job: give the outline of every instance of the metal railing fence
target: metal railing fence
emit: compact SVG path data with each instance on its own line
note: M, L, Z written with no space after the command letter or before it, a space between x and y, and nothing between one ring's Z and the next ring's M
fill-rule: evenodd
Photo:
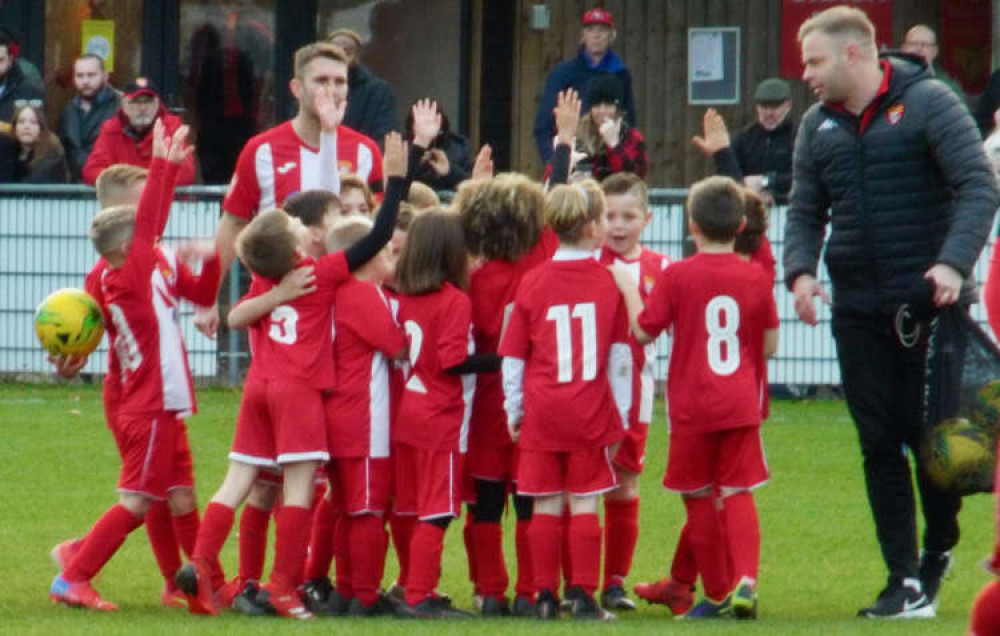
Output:
M87 228L97 208L93 189L85 186L34 186L0 185L0 374L43 373L51 370L33 334L34 307L50 292L61 287L79 287L97 257L87 237ZM830 325L830 308L820 307L820 324L814 328L797 321L792 295L784 288L781 261L785 208L773 206L768 236L779 262L775 290L781 329L778 355L769 362L770 383L791 386L838 386L840 379ZM248 358L244 339L223 332L216 342L208 339L194 329L192 308L185 304L180 315L192 371L196 377L231 385L239 384ZM179 187L163 240L169 244L190 238L213 237L225 187ZM686 189L655 189L651 191L652 221L643 235L644 245L675 260L683 257L686 236L683 206ZM223 305L230 305L240 294L239 278L232 275L219 296ZM106 340L85 367L84 372L103 373L106 369ZM667 337L658 342L657 377L665 377L669 350ZM985 279L991 247L986 247L975 270L979 282ZM973 316L985 326L985 312L981 304L973 307ZM829 288L827 273L822 265L818 277Z

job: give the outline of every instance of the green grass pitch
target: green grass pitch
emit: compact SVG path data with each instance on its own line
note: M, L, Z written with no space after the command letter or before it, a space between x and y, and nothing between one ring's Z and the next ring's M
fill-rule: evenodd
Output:
M213 620L159 607L160 579L143 531L133 534L100 576L95 587L122 608L118 613L101 614L52 606L46 593L55 571L47 553L56 542L83 533L113 501L119 459L102 421L99 386L39 386L8 384L0 387L0 420L5 440L0 449L0 634L226 634L326 633L353 634L464 634L487 629L498 635L534 631L549 634L605 630L610 633L781 634L963 634L974 594L989 578L977 563L992 550L994 538L993 497L979 496L966 499L962 515L963 539L956 552L956 568L944 585L938 618L929 621L871 622L853 618L857 608L874 600L885 576L865 498L855 431L842 402L774 402L772 415L763 430L772 479L757 494L763 541L759 592L762 612L757 622L681 623L670 619L662 608L644 605L610 625L497 620L486 626L475 622L413 623L388 618L369 621L324 618L305 625L277 619L249 619L228 614ZM629 583L659 579L666 570L684 514L678 498L660 488L666 448L661 402L651 433L643 491L639 545ZM196 463L199 499L203 505L221 481L238 406L239 392L214 389L198 391L202 412L188 423ZM467 609L471 602L459 527L448 532L441 587ZM236 568L236 540L231 536L223 556L226 568ZM387 577L395 575L394 555L389 553Z

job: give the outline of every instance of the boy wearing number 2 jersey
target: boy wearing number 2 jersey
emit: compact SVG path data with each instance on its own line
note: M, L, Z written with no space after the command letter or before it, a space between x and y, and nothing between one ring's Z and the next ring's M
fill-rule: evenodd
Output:
M732 613L749 618L756 613L756 581L733 581L732 567L759 554L759 533L756 515L739 506L727 515L729 502L746 503L750 489L765 482L768 476L759 434L761 414L757 356L775 353L778 322L770 281L761 269L746 262L733 252L734 239L745 223L743 195L738 185L725 177L712 177L693 185L687 204L690 230L699 250L695 256L673 264L662 272L644 308L628 270L616 266L615 277L627 303L632 331L639 343L651 342L660 332L672 328L674 337L667 388L671 431L665 487L682 494L687 512L692 547L707 598L684 615L690 618L716 618ZM731 527L738 528L745 542L726 540L722 519ZM717 491L723 496L723 510L718 510L713 493Z

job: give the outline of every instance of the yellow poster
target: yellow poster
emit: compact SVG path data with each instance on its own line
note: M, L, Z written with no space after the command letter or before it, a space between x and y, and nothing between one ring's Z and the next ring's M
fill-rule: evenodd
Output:
M95 54L103 58L105 63L105 69L110 72L114 70L114 20L83 20L81 28L82 53L90 53Z

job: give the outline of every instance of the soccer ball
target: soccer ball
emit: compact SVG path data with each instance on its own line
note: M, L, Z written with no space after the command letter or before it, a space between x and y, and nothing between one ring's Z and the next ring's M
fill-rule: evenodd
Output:
M957 417L944 420L932 427L925 437L922 449L922 466L932 481L941 488L950 492L963 495L991 491L996 463L996 443L994 438L981 427L964 418Z
M94 351L100 343L104 332L103 315L101 309L92 296L78 289L64 288L51 293L37 308L34 321L36 334L43 348L53 355L74 356L84 356Z
M976 391L971 406L969 415L972 422L991 434L995 436L1000 432L1000 378L986 383Z

